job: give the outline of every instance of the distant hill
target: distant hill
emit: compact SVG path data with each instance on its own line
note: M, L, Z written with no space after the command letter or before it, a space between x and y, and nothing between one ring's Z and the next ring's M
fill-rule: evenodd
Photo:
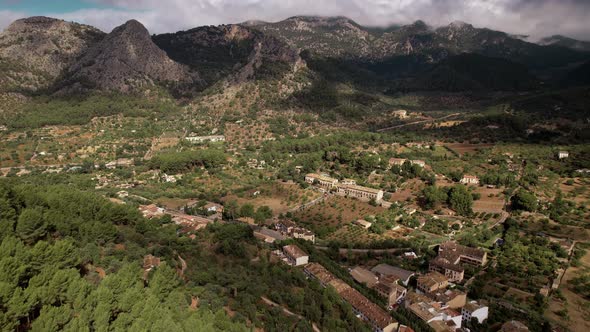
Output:
M295 93L304 87L346 84L362 94L404 89L419 89L451 91L474 90L496 90L518 91L536 88L535 80L526 69L543 74L544 79L560 81L550 76L554 68L565 68L590 60L590 54L556 43L545 46L527 42L516 36L459 22L435 29L422 21L383 28L365 27L345 17L295 16L279 22L250 21L240 24L199 27L185 31L151 36L142 23L132 20L106 34L90 26L44 17L34 17L16 21L0 35L0 91L27 93L77 93L81 91L109 91L130 92L163 87L177 96L192 96L218 83L235 85L260 80L278 80L290 76L281 86L280 93ZM264 95L272 99L275 90L267 88Z
M590 41L582 41L560 35L553 35L553 36L542 38L538 43L541 45L545 45L560 46L565 47L579 51L590 52Z

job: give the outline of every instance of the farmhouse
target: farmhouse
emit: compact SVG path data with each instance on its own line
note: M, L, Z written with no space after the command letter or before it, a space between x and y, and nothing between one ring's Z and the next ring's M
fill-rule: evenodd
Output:
M109 169L113 169L119 167L129 167L133 165L134 164L133 159L127 158L121 158L110 162L105 165L105 167Z
M218 142L225 141L225 136L221 135L212 135L208 136L189 136L184 139L188 141L191 143L195 143L212 142Z
M417 165L421 167L425 167L426 164L425 161L421 160L412 160L409 162L413 165Z
M287 245L283 247L283 252L293 266L299 266L307 264L309 260L309 256L301 249L298 246L294 245Z
M359 219L355 221L355 225L356 224L366 229L369 229L372 225L372 223L362 219Z
M475 266L484 266L487 261L487 253L483 249L477 248L473 248L460 245L455 242L449 241L448 242L442 243L439 247L438 253L438 257L444 258L453 264L457 264L462 263L469 264Z
M361 186L353 185L339 185L337 192L339 195L357 198L357 199L365 201L374 200L377 202L381 202L383 198L384 192L379 189L375 189Z
M558 154L558 159L565 159L569 157L569 155L568 151L559 151Z
M417 282L417 289L425 293L432 293L437 291L440 289L445 289L448 285L448 278L441 274L437 272L430 272L422 276L418 277Z
M464 175L460 181L463 184L469 184L478 185L480 181L478 177L477 176L469 175Z
M145 217L150 219L154 218L158 218L164 216L165 212L165 210L164 209L159 207L154 204L149 204L151 205L143 205L139 206L139 210L142 214Z
M397 110L393 112L393 114L394 116L400 119L406 119L408 117L407 110Z
M305 181L308 183L312 184L316 184L321 187L327 190L331 189L337 186L338 182L338 180L330 177L326 175L319 175L314 173L310 173L305 176Z
M402 166L407 160L408 159L400 158L390 158L389 161L389 165L390 167L395 166L393 165Z
M275 223L275 229L284 235L290 237L299 239L303 239L315 243L315 234L307 229L299 226L290 220L283 220Z

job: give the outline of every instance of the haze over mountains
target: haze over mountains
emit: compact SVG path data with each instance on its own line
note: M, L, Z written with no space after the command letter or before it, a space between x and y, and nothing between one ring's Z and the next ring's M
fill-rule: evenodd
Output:
M329 80L363 81L381 90L432 90L451 91L490 90L515 91L536 89L542 77L546 84L564 84L563 80L590 58L587 43L558 37L543 40L543 45L531 43L502 32L476 28L465 22L455 22L435 30L420 20L409 25L379 29L364 27L345 17L322 17L298 16L274 23L249 21L242 24L199 27L181 32L151 36L141 23L132 20L106 34L90 26L43 17L32 17L16 21L0 34L0 87L3 91L62 93L86 91L137 91L157 85L183 95L204 90L218 82L235 83L267 77L278 77L304 69L314 76Z

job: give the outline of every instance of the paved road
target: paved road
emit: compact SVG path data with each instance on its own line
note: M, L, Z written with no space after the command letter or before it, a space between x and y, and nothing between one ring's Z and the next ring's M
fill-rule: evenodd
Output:
M393 129L400 128L407 126L423 123L433 122L446 119L452 117L459 115L461 113L454 113L436 119L422 120L393 126L380 129L377 130L377 132L381 132L386 131Z

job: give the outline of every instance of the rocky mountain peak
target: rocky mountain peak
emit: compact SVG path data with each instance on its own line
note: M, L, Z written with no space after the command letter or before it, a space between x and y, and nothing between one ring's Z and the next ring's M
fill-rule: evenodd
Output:
M91 46L99 42L105 35L102 31L90 26L47 17L29 17L31 18L20 19L14 22L0 34L0 59L12 63L7 72L0 73L15 78L14 84L18 84L19 80L26 78L26 90L35 90L49 85L67 68L71 65Z
M147 29L139 21L131 20L116 28L99 43L93 47L70 69L68 82L75 88L97 87L106 90L118 90L126 92L158 83L166 83L170 82L191 84L199 81L197 73L191 73L187 67L172 60L153 42ZM84 82L87 86L80 86L80 82Z

